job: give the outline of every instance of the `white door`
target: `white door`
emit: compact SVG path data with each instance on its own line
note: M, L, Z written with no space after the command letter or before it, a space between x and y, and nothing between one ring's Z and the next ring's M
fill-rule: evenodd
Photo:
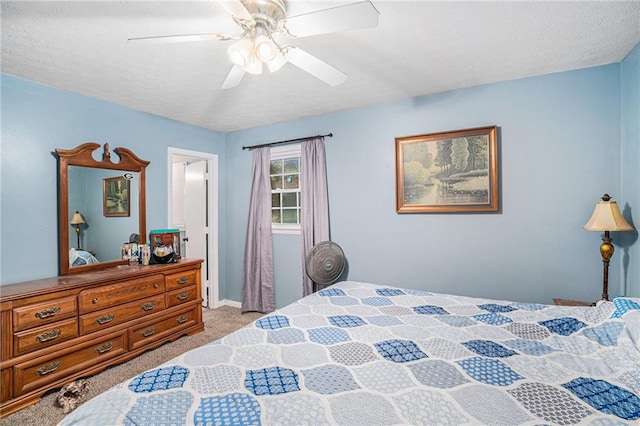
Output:
M179 228L184 237L190 240L182 244L183 256L190 258L199 258L204 260L201 271L203 290L203 306L213 308L220 306L219 293L219 287L218 218L218 155L214 154L169 147L168 152L167 174L168 194L168 228ZM187 173L189 163L193 165ZM186 220L192 221L190 225Z
M202 270L202 291L205 307L207 304L207 290L209 282L208 272L209 273L207 250L208 229L207 216L207 179L206 160L191 163L186 165L185 171L184 194L184 210L185 250L184 257L193 258L204 259Z
M178 162L173 164L172 195L172 204L170 228L178 228L182 231L184 231L185 225L184 213L185 213L184 199L186 171L187 161Z

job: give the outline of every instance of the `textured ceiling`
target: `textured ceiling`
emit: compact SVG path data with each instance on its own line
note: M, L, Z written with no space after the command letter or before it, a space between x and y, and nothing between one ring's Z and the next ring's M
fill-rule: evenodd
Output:
M621 61L640 40L640 2L530 2L453 2L372 0L380 15L378 28L301 38L292 42L347 74L347 82L332 88L289 63L275 74L246 75L238 87L227 90L219 89L231 67L226 55L227 42L212 41L147 45L127 43L127 38L171 34L223 32L240 35L239 28L217 2L189 1L45 1L2 1L1 13L2 49L1 72L194 125L225 132L466 87L606 64ZM287 2L289 17L350 2L342 2L300 0Z

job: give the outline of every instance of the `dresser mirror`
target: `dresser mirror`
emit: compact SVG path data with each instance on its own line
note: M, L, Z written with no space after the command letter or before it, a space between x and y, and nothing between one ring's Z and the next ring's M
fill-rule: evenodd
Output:
M146 214L145 171L149 162L140 159L130 150L120 147L113 150L117 158L113 160L107 144L102 145L92 142L87 142L73 149L55 149L58 160L58 210L59 266L60 275L72 274L127 264L128 260L123 260L121 250L123 243L133 242L146 243Z

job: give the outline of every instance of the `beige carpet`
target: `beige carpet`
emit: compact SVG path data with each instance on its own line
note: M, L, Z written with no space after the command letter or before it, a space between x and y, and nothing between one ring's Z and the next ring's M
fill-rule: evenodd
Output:
M146 352L136 358L124 363L108 368L102 372L88 378L90 388L88 399L93 397L112 387L120 382L161 364L191 349L215 340L236 330L250 323L264 314L258 313L249 313L241 314L240 309L227 306L223 306L215 309L203 309L203 320L205 324L205 331L192 336L185 336L173 342L168 343L154 350ZM57 391L51 391L43 396L40 401L36 404L4 418L0 419L0 426L55 425L64 418L63 409L54 404Z

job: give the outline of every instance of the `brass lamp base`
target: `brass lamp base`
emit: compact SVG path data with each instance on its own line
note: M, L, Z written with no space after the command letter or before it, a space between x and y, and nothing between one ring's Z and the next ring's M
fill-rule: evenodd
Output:
M79 224L74 226L76 227L75 228L77 236L77 247L80 251L81 248L80 243L80 228Z
M609 235L609 231L604 231L603 242L600 247L600 252L602 257L603 263L603 279L602 300L609 301L608 288L608 273L609 263L612 256L614 252L614 247L611 243L611 240Z

